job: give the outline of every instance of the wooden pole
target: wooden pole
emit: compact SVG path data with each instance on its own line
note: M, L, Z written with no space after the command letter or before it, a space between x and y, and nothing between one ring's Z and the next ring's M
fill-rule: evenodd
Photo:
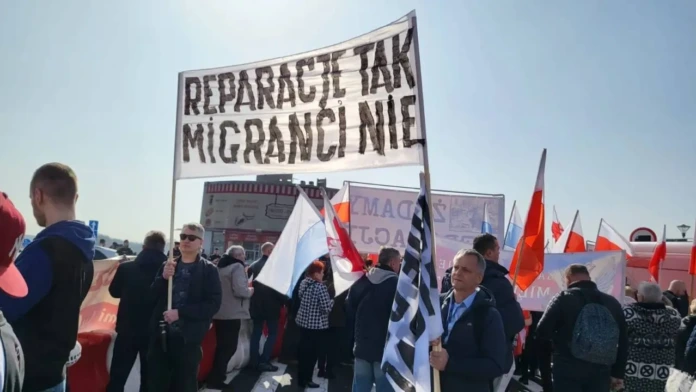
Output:
M179 136L179 131L182 127L182 117L181 108L179 104L179 97L181 97L184 87L184 79L182 74L179 74L177 100L177 115L174 146L174 154L172 178L172 184L170 214L170 234L169 238L170 242L168 258L169 261L174 261L173 252L175 240L174 238L175 224L175 216L176 194L177 187L176 168L179 157L178 149L180 137ZM172 310L173 277L168 278L167 299L167 310Z

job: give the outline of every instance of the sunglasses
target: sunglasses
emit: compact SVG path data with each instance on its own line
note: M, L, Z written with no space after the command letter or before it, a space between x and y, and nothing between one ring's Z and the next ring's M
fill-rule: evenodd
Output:
M201 239L201 238L195 235L189 234L180 234L179 238L180 238L181 241L187 240L191 242Z

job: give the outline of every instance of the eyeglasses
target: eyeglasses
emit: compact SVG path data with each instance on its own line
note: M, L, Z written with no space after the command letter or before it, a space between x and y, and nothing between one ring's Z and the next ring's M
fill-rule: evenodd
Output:
M201 239L201 238L195 235L189 234L183 234L183 233L179 235L181 241L187 240L191 242Z

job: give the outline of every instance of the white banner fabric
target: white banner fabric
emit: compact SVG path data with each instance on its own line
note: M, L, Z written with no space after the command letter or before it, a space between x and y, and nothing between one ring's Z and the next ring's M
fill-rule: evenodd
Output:
M418 89L418 62L415 49L415 11L395 22L356 38L335 45L305 53L243 65L183 72L179 76L175 156L175 179L263 174L297 174L422 164L425 139L422 130L419 106L421 93Z

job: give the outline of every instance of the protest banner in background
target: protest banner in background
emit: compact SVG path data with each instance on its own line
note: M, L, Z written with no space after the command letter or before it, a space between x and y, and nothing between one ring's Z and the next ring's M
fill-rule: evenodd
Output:
M418 103L422 96L417 87L418 61L415 54L413 12L393 23L351 40L311 52L243 65L183 72L179 76L175 161L175 179L229 176L239 175L326 172L393 166L422 164L424 139Z
M404 252L418 191L402 190L361 186L351 183L349 192L350 196L350 231L352 240L361 252L378 253L382 246L393 247ZM432 210L434 223L434 230L438 237L454 241L459 247L471 247L474 238L481 234L484 204L487 204L494 235L502 239L504 223L505 199L503 195L448 194L433 192Z
M109 292L109 286L115 274L120 262L121 257L94 261L94 275L91 287L81 306L78 333L102 330L107 330L111 331L115 330L116 317L118 309L119 300L112 297Z
M543 272L527 290L521 291L515 286L516 297L523 309L531 311L544 311L547 305L554 296L566 288L564 274L565 268L572 264L583 264L588 268L592 279L601 291L613 296L622 303L624 299L625 271L626 261L625 254L621 251L608 251L606 252L594 252L545 254L545 263ZM447 260L446 264L439 263L438 278L441 282L445 270L451 267L453 258L458 250L455 243L444 241L438 239L438 260ZM507 268L510 264L514 251L501 251L499 262Z

